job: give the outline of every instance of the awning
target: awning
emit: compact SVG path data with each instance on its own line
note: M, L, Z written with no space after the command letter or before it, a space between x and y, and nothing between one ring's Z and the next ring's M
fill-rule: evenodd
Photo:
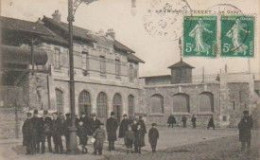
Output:
M26 48L16 47L18 46L1 45L2 62L5 64L15 64L26 65L31 64L31 50ZM47 54L46 52L41 50L37 50L37 48L34 48L34 53L33 51L34 57L34 61L36 65L45 65L48 59Z

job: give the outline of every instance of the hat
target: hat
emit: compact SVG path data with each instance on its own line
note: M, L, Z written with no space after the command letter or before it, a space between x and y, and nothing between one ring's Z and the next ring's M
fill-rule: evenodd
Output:
M123 114L123 117L127 117L127 114Z
M113 113L112 111L110 115L112 116L115 115L114 111Z
M68 117L70 116L70 113L66 113L65 116Z
M58 115L58 112L53 112L54 115Z
M36 114L38 114L38 110L36 108L33 113Z
M243 111L243 114L249 114L249 112L250 111L247 110Z
M157 124L156 123L152 123L152 126L156 126Z
M92 113L91 116L96 116L96 113Z
M48 110L44 110L43 113L45 115L49 114L48 113Z

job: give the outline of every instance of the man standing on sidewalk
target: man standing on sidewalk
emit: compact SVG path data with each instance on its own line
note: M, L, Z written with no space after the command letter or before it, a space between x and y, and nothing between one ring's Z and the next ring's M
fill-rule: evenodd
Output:
M108 149L110 151L115 150L114 142L115 142L117 138L117 135L116 131L117 133L118 124L117 120L114 116L114 112L111 112L111 116L108 120L107 118L106 128L108 137L109 146Z
M23 139L23 146L26 146L26 154L32 154L32 127L33 127L31 119L32 117L32 115L29 111L27 114L27 118L24 123L22 127Z
M241 120L238 125L239 133L239 139L241 143L241 152L245 152L247 148L247 152L251 151L250 150L251 140L251 130L253 126L253 121L251 116L249 116L249 112L248 111L244 111L243 114L244 114Z

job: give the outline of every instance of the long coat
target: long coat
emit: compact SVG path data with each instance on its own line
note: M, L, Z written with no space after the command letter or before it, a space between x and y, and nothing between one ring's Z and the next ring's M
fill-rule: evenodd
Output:
M146 126L143 120L139 120L138 125L141 125L141 133L142 139L141 137L142 143L141 141L141 146L145 146L145 134L147 133Z
M149 139L149 143L153 146L153 145L157 145L157 141L159 138L159 133L157 129L155 128L151 128L149 131L148 135Z
M88 137L86 136L88 136L87 131L87 129L83 126L78 126L77 130L77 134L79 138L80 142L80 144L86 146L84 145L88 145L87 144Z
M95 119L95 121L92 117L89 121L89 126L90 130L89 128L89 133L87 134L92 135L99 126L100 122L101 123L99 119Z
M129 123L130 125L130 120L128 119L123 119L120 124L119 131L119 138L124 138L125 136L125 134L128 128Z
M145 146L144 139L144 131L142 128L138 130L136 130L135 135L135 141L134 142L136 146L140 146L141 147Z
M243 117L239 123L238 125L239 133L239 140L242 142L247 142L251 140L251 130L253 126L253 121L251 117Z
M43 141L43 123L41 118L37 117L33 117L32 119L31 117L32 127L32 140L34 144L33 144L34 146L36 142L37 143Z
M174 116L172 115L171 114L168 118L168 119L167 123L170 124L176 124L176 120Z
M33 125L31 119L26 119L22 127L23 139L23 145L25 146L29 146L31 143L32 135Z
M117 120L115 118L109 117L111 118L107 119L106 128L108 141L114 141L117 139L117 135L116 131L117 133L118 124Z

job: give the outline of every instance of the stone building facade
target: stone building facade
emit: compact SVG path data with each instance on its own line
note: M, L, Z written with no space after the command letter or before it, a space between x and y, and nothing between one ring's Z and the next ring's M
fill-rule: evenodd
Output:
M181 117L184 116L188 117L188 123L191 124L190 119L193 114L197 117L197 123L199 126L203 126L207 125L209 117L213 115L217 125L220 126L236 126L241 117L241 113L246 109L252 110L255 106L259 97L255 92L255 85L254 76L249 73L228 73L224 72L217 75L211 75L211 77L201 77L200 81L192 76L192 68L194 68L182 60L170 67L172 75L166 75L146 77L141 78L144 85L144 91L143 98L145 103L143 107L144 107L147 114L147 121L152 122L156 122L160 124L166 124L169 115L173 114L180 125L181 121ZM178 79L175 79L177 75Z

